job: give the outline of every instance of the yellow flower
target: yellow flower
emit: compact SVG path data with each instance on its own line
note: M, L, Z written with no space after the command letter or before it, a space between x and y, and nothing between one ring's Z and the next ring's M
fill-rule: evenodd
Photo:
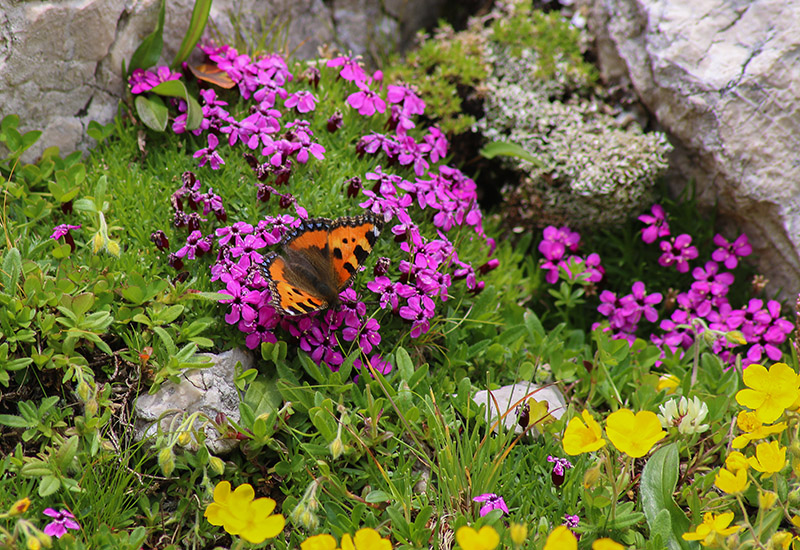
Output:
M529 411L529 425L542 426L555 422L556 418L549 411L549 402L546 400L538 401L533 398L528 399Z
M500 539L496 530L489 526L484 526L478 531L469 526L462 526L456 532L456 540L463 550L493 550L499 543Z
M742 469L746 470L749 469L749 464L746 457L742 453L737 451L732 451L726 458L725 463L725 467L732 472L736 472Z
M606 433L609 439L618 450L634 458L642 457L648 453L655 443L666 435L656 414L650 411L641 411L635 414L628 409L623 408L609 415L606 421Z
M777 500L778 496L775 492L771 491L765 491L759 490L758 501L760 509L767 510L771 509L774 505Z
M738 526L728 527L734 516L733 512L724 513L717 516L708 511L704 516L703 523L697 526L694 532L683 533L682 538L689 541L701 541L702 546L707 546L715 545L723 539L736 532L741 528Z
M391 550L392 546L390 541L381 537L379 533L375 529L369 528L362 528L357 531L352 540L349 534L344 534L341 543L341 550Z
M715 486L724 492L730 494L741 492L745 490L749 484L747 473L747 469L739 469L734 473L724 468L719 471L714 482Z
M572 418L566 428L562 441L563 448L568 455L575 455L595 451L603 447L607 443L602 438L602 429L586 409L581 413L585 423L577 417Z
M577 540L573 533L564 525L560 525L554 529L548 537L543 550L577 550Z
M21 514L27 511L31 503L30 498L24 497L13 504L9 510L8 513L9 516L13 516Z
M593 542L592 546L592 550L624 550L624 546L616 542L609 538L602 538Z
M27 546L28 550L40 550L42 546L40 541L35 537L31 536L33 537L28 538L27 541Z
M736 399L739 404L754 410L759 420L767 424L774 422L783 414L784 410L793 405L797 399L800 388L800 377L786 363L774 363L769 370L758 364L751 365L744 370L743 381L749 389L740 390L736 395Z
M674 375L670 374L665 374L660 376L656 389L657 391L666 390L666 393L669 394L674 393L675 389L680 385L680 379Z
M512 541L516 546L520 546L524 543L527 538L528 534L528 529L526 525L522 524L512 523L509 528Z
M337 543L335 538L329 534L319 534L308 538L300 544L301 550L337 550Z
M778 441L762 442L756 448L756 456L752 457L748 460L751 466L756 470L760 472L770 474L778 472L784 468L786 464L786 447L781 447Z
M769 540L768 544L768 548L784 550L789 550L791 544L794 537L789 533L784 531L782 532L776 532Z
M780 433L786 429L787 425L785 422L764 426L754 411L741 411L737 417L737 425L744 433L735 438L732 443L732 447L737 449L745 447L749 441L761 439L773 434Z
M214 502L206 508L204 515L212 525L221 526L230 534L240 536L250 542L258 544L279 534L283 529L285 522L283 515L271 515L276 505L275 500L268 498L259 498L254 500L254 490L250 484L244 484L238 487L232 493L230 483L222 480L214 489Z

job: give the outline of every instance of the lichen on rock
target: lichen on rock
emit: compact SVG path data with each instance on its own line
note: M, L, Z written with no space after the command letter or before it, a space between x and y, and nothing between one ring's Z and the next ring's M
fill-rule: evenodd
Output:
M537 226L566 223L576 227L606 225L620 221L646 206L657 178L667 167L666 155L672 149L665 136L658 132L644 133L636 122L612 116L614 110L591 90L593 74L569 52L562 55L552 47L553 37L528 38L527 44L501 42L494 37L489 40L485 52L492 70L485 84L485 115L474 127L490 141L512 142L539 160L538 165L516 157L504 157L507 166L523 173L522 180L504 185L503 194L508 204L510 221L515 224ZM505 4L506 13L501 16L512 22L523 3ZM566 21L543 15L550 24L570 26Z

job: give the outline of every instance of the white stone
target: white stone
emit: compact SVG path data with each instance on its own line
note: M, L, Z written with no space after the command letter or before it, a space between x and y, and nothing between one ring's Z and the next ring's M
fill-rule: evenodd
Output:
M139 395L135 404L135 411L137 418L136 440L156 436L159 418L162 431L168 432L173 424L176 428L182 419L198 411L213 420L221 413L237 423L239 419L239 393L234 384L236 362L241 362L243 371L252 367L253 361L252 355L237 348L218 355L208 355L213 365L207 368L189 370L184 373L180 384L164 382L156 393ZM220 454L230 451L238 445L238 440L224 437L208 424L204 429L207 438L206 443L211 453ZM194 425L197 430L206 419L198 419Z
M727 226L727 238L732 239L745 231L755 248L752 258L771 282L768 288L791 298L800 290L800 80L800 3L777 0L732 1L722 0L698 0L688 3L677 0L587 0L591 8L591 27L597 37L597 49L602 75L608 81L629 79L640 98L669 133L676 148L672 161L678 173L671 183L677 188L694 178L700 203L707 206L718 202L720 218Z
M490 391L484 390L476 392L472 400L479 405L487 404L487 421L493 422L510 410L503 420L504 426L508 429L514 428L516 433L521 433L522 429L517 422L518 416L514 409L520 404L532 398L540 402L544 400L548 401L549 411L555 419L561 418L566 411L567 404L563 395L555 385L540 386L530 382L519 382Z

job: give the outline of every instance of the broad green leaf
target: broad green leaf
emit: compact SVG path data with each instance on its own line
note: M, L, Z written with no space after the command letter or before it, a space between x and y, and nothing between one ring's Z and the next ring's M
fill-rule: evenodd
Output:
M2 414L0 417L0 424L14 428L26 428L32 425L29 421L19 416Z
M132 56L127 70L132 71L136 69L147 69L157 64L163 48L163 32L165 17L166 0L162 0L156 27L152 33L145 37Z
M640 490L642 507L651 530L658 529L663 529L663 524L656 525L658 514L663 510L667 510L670 515L670 535L666 540L670 550L686 550L692 547L688 542L682 539L682 534L691 531L691 524L687 516L676 504L673 498L673 494L677 485L679 461L677 445L673 443L660 449L653 454L644 466L641 477Z
M197 129L202 121L203 117L202 110L199 104L194 97L190 95L184 83L179 80L168 80L151 89L151 92L164 96L174 97L184 99L187 104L187 113L186 130L192 130Z
M147 97L140 95L135 98L135 105L139 118L145 126L155 131L162 132L166 129L168 118L168 111L162 99L157 96Z
M507 156L519 158L529 162L538 167L543 167L543 163L527 151L518 145L510 142L500 141L492 142L486 145L480 150L480 154L486 158L491 159L497 156Z
M191 52L201 37L206 25L212 4L212 0L196 0L193 10L189 26L177 53L172 63L172 67L175 68L188 58Z
M40 497L44 498L48 496L57 492L61 488L61 484L60 480L56 477L52 475L47 475L42 478L39 486L38 493Z
M12 248L3 256L2 269L0 273L0 281L4 290L10 295L15 295L17 282L19 277L22 272L22 267L21 254L17 248Z

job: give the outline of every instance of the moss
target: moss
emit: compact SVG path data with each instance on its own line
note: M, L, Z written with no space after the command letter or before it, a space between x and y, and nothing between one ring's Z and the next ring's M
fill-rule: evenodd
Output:
M511 142L521 147L540 161L539 166L518 158L507 157L504 162L509 167L522 172L521 183L507 184L503 191L509 209L508 216L511 223L536 226L567 223L575 227L611 224L622 220L646 205L657 177L667 168L666 155L671 148L663 134L642 132L635 122L623 127L608 113L615 110L591 91L597 75L576 53L578 48L577 29L565 29L570 26L557 15L529 11L528 2L504 4L505 17L492 24L485 52L493 70L485 83L485 115L475 127L489 140ZM528 32L534 37L520 38L522 32ZM545 21L549 26L546 32L541 30Z

